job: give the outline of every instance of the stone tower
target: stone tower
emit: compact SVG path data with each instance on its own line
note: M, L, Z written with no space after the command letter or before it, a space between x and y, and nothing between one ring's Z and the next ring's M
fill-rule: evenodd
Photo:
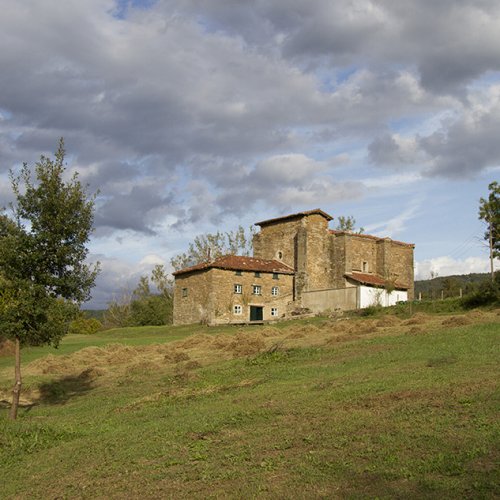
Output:
M328 224L332 217L319 209L307 211L267 220L256 223L261 229L253 238L254 257L265 259L275 259L293 268L295 272L294 299L299 302L304 291L328 288L332 280L332 267L329 260L330 254L330 244Z

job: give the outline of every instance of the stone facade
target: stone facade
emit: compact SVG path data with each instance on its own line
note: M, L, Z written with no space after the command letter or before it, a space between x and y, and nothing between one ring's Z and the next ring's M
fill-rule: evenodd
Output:
M268 320L283 317L288 311L305 306L310 307L314 296L320 301L313 310L326 306L325 309L346 309L360 307L360 294L341 291L353 287L383 288L388 295L387 304L399 297L414 298L413 255L414 245L385 238L328 229L328 223L333 218L321 210L317 209L256 223L260 228L253 241L254 257L227 256L210 263L201 264L175 273L174 310L174 325L202 322L213 324L247 322L253 320ZM402 292L390 298L391 288ZM260 286L260 294L254 293L254 286ZM274 295L272 287L278 287Z
M244 322L250 321L250 307L262 308L262 320L273 320L284 316L287 309L287 304L293 299L293 275L289 274L270 273L216 269L210 269L206 271L197 271L176 277L176 284L174 296L174 324L188 324L193 323L222 324Z
M319 209L257 223L262 230L254 236L254 257L275 258L295 268L295 299L299 306L303 292L333 289L341 289L355 285L349 275L354 272L365 273L383 278L391 286L397 286L408 291L408 297L413 300L413 255L414 245L369 235L330 230L327 223L333 218Z

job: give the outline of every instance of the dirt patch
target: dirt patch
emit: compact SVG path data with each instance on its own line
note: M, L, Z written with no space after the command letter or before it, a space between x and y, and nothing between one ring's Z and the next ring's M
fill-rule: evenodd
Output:
M194 360L190 361L188 361L184 366L185 369L188 370L194 370L200 368L202 365L198 362Z
M453 316L451 317L446 319L442 321L442 325L444 326L453 327L469 325L471 322L467 317L463 316Z

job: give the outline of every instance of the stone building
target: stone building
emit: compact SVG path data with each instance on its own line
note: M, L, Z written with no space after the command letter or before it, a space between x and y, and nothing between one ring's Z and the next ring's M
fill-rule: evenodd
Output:
M413 298L414 287L413 264L413 244L367 235L329 229L328 224L333 218L319 208L259 222L260 231L253 237L253 257L226 256L212 262L200 264L175 272L174 311L174 324L186 324L200 322L211 324L243 322L275 319L288 315L296 309L306 308L314 312L339 309L346 310L366 307L373 304L390 305Z

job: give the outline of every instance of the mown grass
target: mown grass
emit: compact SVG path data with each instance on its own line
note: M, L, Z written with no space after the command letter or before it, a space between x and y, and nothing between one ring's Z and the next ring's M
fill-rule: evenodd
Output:
M495 498L500 492L498 488L498 323L490 321L452 328L428 328L418 334L396 333L349 340L332 345L311 348L277 349L249 357L227 361L195 370L133 372L120 379L74 380L70 397L47 399L30 408L21 409L19 421L10 423L0 414L0 476L3 498L124 498L153 497L190 498L210 497L351 498ZM122 338L134 341L134 330Z

